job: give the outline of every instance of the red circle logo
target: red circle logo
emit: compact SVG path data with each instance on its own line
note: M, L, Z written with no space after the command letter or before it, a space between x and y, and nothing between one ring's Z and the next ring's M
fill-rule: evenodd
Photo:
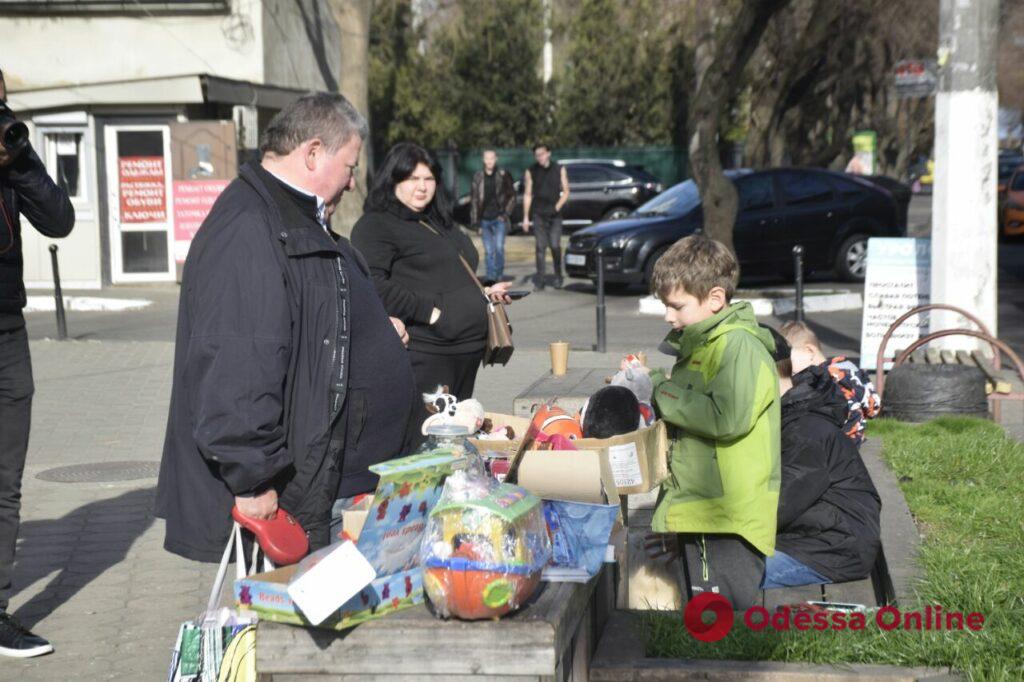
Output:
M684 610L684 623L686 628L695 639L705 642L716 642L725 637L731 629L734 621L734 614L731 603L722 595L709 592L702 592L689 601ZM704 622L702 616L708 610L716 617L710 625Z

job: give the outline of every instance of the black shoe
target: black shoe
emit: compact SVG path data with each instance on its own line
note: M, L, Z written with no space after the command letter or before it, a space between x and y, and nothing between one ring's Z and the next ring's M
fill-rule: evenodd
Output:
M543 291L545 290L545 286L542 282L541 284L536 284L534 288L535 291Z
M562 289L564 285L564 283L563 278L559 277L557 277L554 282L554 288L557 289Z
M5 612L0 612L0 656L5 656L19 658L27 658L39 656L53 652L53 646L46 640L34 634L22 625L9 614Z

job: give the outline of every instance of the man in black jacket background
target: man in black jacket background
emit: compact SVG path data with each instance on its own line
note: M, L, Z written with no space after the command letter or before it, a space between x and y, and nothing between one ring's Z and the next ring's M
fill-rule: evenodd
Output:
M68 195L53 182L39 158L27 140L11 149L4 146L5 139L0 138L0 655L24 658L49 653L54 649L46 640L33 634L18 623L6 612L12 588L13 564L20 520L21 486L29 438L32 398L34 387L27 334L22 310L27 302L24 285L20 213L24 215L37 230L48 237L58 238L67 236L73 228L75 215ZM6 108L6 87L0 71L0 130L9 129L13 114Z
M401 323L388 317L376 293L365 262L347 240L329 231L327 220L345 192L354 188L353 172L368 128L361 114L341 95L315 94L302 97L276 115L263 134L261 163L246 164L218 199L192 242L183 271L170 408L156 499L156 515L166 519L165 549L194 560L218 562L232 527L231 506L250 518L272 519L280 506L297 518L309 536L311 550L328 544L333 502L375 489L376 477L367 467L403 453L409 420L418 404Z

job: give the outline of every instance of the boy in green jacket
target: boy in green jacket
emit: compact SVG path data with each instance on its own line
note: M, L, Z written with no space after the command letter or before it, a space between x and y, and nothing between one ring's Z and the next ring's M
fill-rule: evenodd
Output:
M739 611L757 603L765 556L773 554L780 485L780 404L771 333L758 326L749 302L730 304L740 273L735 257L724 245L698 234L679 240L656 262L650 288L666 306L665 320L673 327L665 342L678 357L670 375L658 370L651 372L654 387L653 402L658 415L668 423L671 439L670 476L663 484L651 526L655 532L677 534L686 596L705 591L719 592Z

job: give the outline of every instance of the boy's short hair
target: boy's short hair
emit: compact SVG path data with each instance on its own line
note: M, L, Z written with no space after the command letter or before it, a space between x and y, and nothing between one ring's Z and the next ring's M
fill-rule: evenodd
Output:
M691 235L681 239L671 246L655 263L650 284L650 291L663 300L675 290L681 288L702 302L706 299L713 288L720 287L725 291L726 302L730 301L735 293L739 278L739 265L734 255L724 244L702 235Z
M550 152L550 146L545 142L540 142L534 143L533 148L534 153L539 149L543 149Z
M809 345L821 350L821 345L816 333L804 322L796 321L789 321L780 326L780 332L786 339L791 346Z

